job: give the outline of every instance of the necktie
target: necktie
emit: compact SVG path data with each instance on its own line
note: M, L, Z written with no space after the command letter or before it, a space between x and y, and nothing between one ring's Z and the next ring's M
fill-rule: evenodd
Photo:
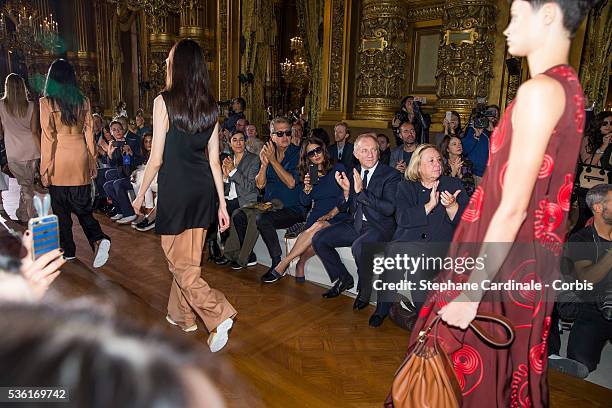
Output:
M355 214L354 225L355 231L360 232L363 225L363 208L362 204L358 203L355 205L357 206ZM362 190L366 190L367 188L368 180L368 176L369 170L365 170L364 173L363 179Z
M342 151L339 150L338 153L338 160L341 161L342 159Z

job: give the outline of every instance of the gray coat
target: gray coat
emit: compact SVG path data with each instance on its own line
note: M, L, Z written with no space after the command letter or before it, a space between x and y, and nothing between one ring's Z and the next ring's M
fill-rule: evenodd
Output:
M402 145L397 147L391 151L391 153L389 162L389 166L395 168L398 162L403 160L404 158L403 154L404 152L404 145L402 144ZM408 165L408 163L405 164Z
M257 201L258 191L256 186L255 179L260 167L260 157L245 150L243 158L239 163L234 174L228 178L236 184L236 190L240 206L255 202ZM224 191L225 195L229 194L231 182L224 183Z

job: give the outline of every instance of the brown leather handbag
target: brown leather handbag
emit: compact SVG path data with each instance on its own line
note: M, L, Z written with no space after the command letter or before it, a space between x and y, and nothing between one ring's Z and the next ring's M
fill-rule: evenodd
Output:
M450 357L439 342L438 337L438 325L444 322L437 315L429 326L420 332L417 341L410 347L408 355L396 373L392 388L392 397L395 408L459 408L462 404L462 393ZM474 330L485 343L495 347L507 347L514 341L515 332L511 322L502 316L481 312L469 326ZM507 339L496 338L488 333L478 324L476 320L485 320L497 323L503 326L507 332ZM433 330L433 338L427 335Z

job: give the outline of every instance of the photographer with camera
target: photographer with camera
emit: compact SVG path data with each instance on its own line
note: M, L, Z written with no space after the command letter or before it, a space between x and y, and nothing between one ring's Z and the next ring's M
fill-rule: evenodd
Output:
M489 157L490 131L491 121L488 119L496 116L494 109L487 110L483 105L478 105L474 110L470 118L468 127L462 140L463 150L465 155L473 164L473 168L474 178L477 186L479 185L486 169Z
M400 110L395 113L392 123L392 128L396 138L396 145L401 146L403 141L400 135L400 126L404 123L408 122L414 125L416 133L416 140L417 144L426 143L429 141L428 128L427 124L420 110L420 102L415 101L415 96L405 96L400 103Z
M246 108L246 102L243 98L239 97L232 99L231 104L230 111L227 118L224 121L222 125L222 129L228 129L231 135L236 129L236 125L239 119L245 119L244 111ZM225 103L222 102L217 103L221 106ZM244 129L241 130L244 131Z
M583 378L590 372L595 370L600 360L601 353L606 343L612 339L612 184L601 184L588 191L586 198L587 203L594 215L593 224L582 229L571 235L569 239L570 244L568 254L574 264L576 279L580 281L585 280L595 285L590 297L582 303L577 304L577 316L570 333L567 349L567 359L552 354L549 360L549 366L572 375Z

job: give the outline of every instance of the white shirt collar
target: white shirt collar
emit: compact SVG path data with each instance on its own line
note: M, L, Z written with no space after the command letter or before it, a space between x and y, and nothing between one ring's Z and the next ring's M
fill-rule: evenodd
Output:
M375 165L371 168L366 170L370 171L368 173L368 181L369 183L369 178L373 175L379 163L379 161L377 161ZM365 170L362 166L360 174L363 180L364 176Z

